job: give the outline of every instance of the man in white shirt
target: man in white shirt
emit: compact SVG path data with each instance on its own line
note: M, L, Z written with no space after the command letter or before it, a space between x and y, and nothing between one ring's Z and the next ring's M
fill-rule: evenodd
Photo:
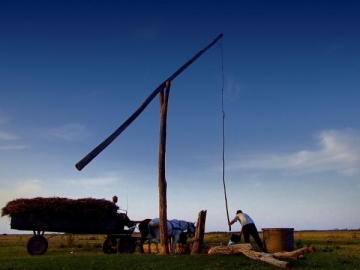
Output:
M239 221L242 227L239 233L240 237L241 237L243 233L244 237L245 243L250 243L250 235L252 236L259 247L262 251L264 250L262 241L261 240L259 236L258 231L253 220L252 220L250 216L244 213L240 210L236 211L236 215L233 220L232 220L227 224L231 226L233 224L237 221Z

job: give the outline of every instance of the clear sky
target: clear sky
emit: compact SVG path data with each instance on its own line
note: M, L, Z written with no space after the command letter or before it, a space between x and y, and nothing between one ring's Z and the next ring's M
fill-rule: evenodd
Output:
M167 0L127 1L94 0L32 1L4 0L0 2L0 207L17 198L52 197L82 198L87 197L110 199L115 193L119 198L119 204L134 221L159 216L158 193L159 102L157 97L145 110L115 141L79 173L74 165L123 123L141 104L157 86L221 33L225 36L172 82L168 112L166 165L168 217L196 222L199 211L207 209L206 231L228 231L222 179L222 118L221 95L224 82L225 136L225 176L230 218L240 209L252 216L258 228L292 228L296 230L360 228L360 15L360 3L356 1L270 1L250 0L228 1L171 1ZM0 218L0 233L24 233L10 228L9 217ZM241 229L238 223L233 225L233 231Z

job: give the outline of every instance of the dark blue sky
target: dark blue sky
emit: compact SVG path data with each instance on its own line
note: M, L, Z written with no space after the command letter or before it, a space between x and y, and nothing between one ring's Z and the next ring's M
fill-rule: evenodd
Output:
M222 194L222 138L221 89L224 82L226 122L226 173L231 213L240 208L252 215L260 227L294 227L300 229L357 227L359 223L354 218L359 200L360 134L360 78L360 4L356 1L124 1L13 1L0 1L0 182L2 203L20 196L111 197L116 191L122 205L129 203L130 216L136 219L158 216L157 161L159 126L159 106L156 98L143 113L121 136L81 172L75 171L74 164L121 125L159 84L221 33L225 36L172 82L168 115L167 168L169 217L193 220L200 209L208 209L208 230L227 230ZM335 225L331 213L319 219L329 207L338 212L347 209ZM285 201L290 202L286 210L269 221L267 212L282 207ZM188 206L180 208L175 204L185 196L189 199ZM309 214L309 204L316 195L317 204ZM298 215L309 215L309 220L297 220ZM198 195L214 199L198 201ZM1 221L0 228L9 228L6 222ZM267 197L266 204L255 199Z

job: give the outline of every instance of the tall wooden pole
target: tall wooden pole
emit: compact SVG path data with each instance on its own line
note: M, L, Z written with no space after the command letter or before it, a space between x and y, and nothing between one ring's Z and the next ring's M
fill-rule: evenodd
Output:
M170 89L170 82L173 80L212 46L224 36L220 34L208 45L200 51L193 57L189 60L167 79L156 88L140 106L128 119L109 136L102 142L78 162L74 166L80 171L118 137L143 111L155 97L156 95L160 93L160 132L159 155L159 174L158 178L159 196L159 207L160 229L160 236L163 254L169 254L167 234L166 230L167 226L167 210L166 187L167 185L165 175L165 161L166 139L166 127L167 109L168 97Z
M162 254L169 254L169 250L167 230L167 196L166 192L167 190L167 186L165 172L165 164L166 142L166 133L167 115L167 111L168 101L170 89L170 81L165 81L165 88L162 89L159 94L160 104L160 129L159 150L158 173L159 202L160 233L160 238L162 250Z

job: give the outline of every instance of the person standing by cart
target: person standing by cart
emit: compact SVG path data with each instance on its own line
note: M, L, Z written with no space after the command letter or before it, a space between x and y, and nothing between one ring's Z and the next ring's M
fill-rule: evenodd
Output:
M263 244L259 236L258 231L253 220L252 220L250 216L242 212L242 210L237 210L236 215L232 221L228 222L229 227L237 221L239 221L242 227L239 233L240 239L243 233L244 237L245 243L250 243L250 235L252 236L259 247L262 251L264 251Z
M112 198L112 202L116 205L118 201L118 198L115 194Z
M116 216L116 226L118 230L122 231L124 228L124 226L127 226L129 229L136 225L134 223L134 222L130 220L126 213L124 213L117 211ZM115 194L112 198L112 201L117 208L117 209L121 209L117 206L118 198Z

